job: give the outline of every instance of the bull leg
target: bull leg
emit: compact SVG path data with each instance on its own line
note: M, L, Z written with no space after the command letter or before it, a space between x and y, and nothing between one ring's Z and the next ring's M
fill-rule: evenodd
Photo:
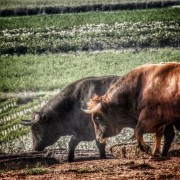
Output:
M157 120L159 117L156 109L152 109L146 108L142 110L139 116L138 122L135 128L135 136L138 142L140 149L144 152L149 155L152 155L152 151L150 147L146 144L145 143L143 138L143 134L146 133L152 133L153 131L156 132L156 131L157 130L152 128L157 124ZM157 138L158 141L156 142L157 144L157 148L159 148L159 143L159 138Z
M174 138L175 134L173 127L173 124L168 124L170 125L166 125L164 132L164 144L162 150L162 156L166 156L170 148L172 142Z
M77 145L79 144L80 140L76 138L73 136L72 136L70 140L68 145L69 147L68 157L68 161L71 162L74 160L74 152Z
M149 155L152 155L152 151L150 147L149 146L145 144L143 137L143 132L140 126L137 126L135 129L135 136L138 142L139 146L141 150L142 151Z
M177 121L172 124L174 125L176 129L180 131L180 121Z
M153 152L153 156L161 156L161 141L164 131L164 127L160 128L154 135L155 143L155 147Z
M99 150L100 155L100 159L105 159L106 157L105 149L106 143L101 143L96 140L96 144Z

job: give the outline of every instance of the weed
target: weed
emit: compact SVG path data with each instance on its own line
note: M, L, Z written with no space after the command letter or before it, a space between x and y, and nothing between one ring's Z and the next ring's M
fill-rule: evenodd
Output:
M48 172L48 170L44 168L43 167L41 163L42 162L37 162L36 166L34 167L36 168L29 168L28 164L25 169L25 173L31 175L35 175L44 174Z
M25 173L31 175L35 175L44 174L48 172L48 170L41 167L37 167L35 168L27 169L26 168Z

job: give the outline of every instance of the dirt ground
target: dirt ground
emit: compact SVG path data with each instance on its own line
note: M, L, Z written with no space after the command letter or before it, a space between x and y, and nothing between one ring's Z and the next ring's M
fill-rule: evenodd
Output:
M33 179L33 180L40 179L53 179L51 180L64 179L68 180L75 179L139 179L137 180L144 179L152 180L155 179L180 179L180 144L175 144L171 150L168 157L164 158L155 158L151 159L147 156L141 154L137 149L135 145L131 145L131 147L117 145L107 149L107 159L99 160L97 150L76 150L76 156L75 161L70 163L66 161L67 154L67 150L52 150L44 151L40 153L36 152L12 155L8 154L4 154L0 155L0 179L4 180L6 179L10 180Z

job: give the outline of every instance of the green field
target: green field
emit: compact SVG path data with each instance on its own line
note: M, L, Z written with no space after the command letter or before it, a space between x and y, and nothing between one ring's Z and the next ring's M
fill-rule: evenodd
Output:
M179 8L163 8L161 9L133 10L133 11L126 10L122 11L100 12L76 13L49 15L44 15L13 17L0 17L0 152L13 151L20 148L25 149L31 149L32 144L29 133L30 129L22 126L19 123L21 119L27 119L31 117L32 112L37 111L52 97L53 91L58 92L68 84L78 79L89 76L114 75L124 75L133 68L148 63L156 63L173 61L180 62L180 17ZM0 3L0 9L5 8L32 7L57 5L82 5L83 3L90 4L89 0L81 1L83 0L73 1L74 0L62 1L56 0L50 1L34 0L22 1L14 0L8 1L2 0ZM102 1L98 0L90 2L93 4L98 3L118 3L122 0ZM62 139L63 143L62 148L66 145L68 140ZM137 2L134 0L129 0L125 2ZM121 142L122 137L118 138ZM46 93L51 90L50 94Z
M26 7L30 7L47 6L76 6L80 5L97 4L102 4L119 3L136 2L155 2L160 0L157 0L122 0L90 0L70 0L28 0L24 1L18 0L1 0L0 3L0 8L4 9L9 8ZM170 0L168 1L172 1L174 0Z
M60 89L69 83L78 79L89 76L96 76L112 74L118 75L122 75L128 72L133 68L143 64L150 63L154 63L170 61L180 61L180 56L179 49L174 49L169 48L165 49L161 49L157 50L153 49L144 50L140 50L140 52L136 52L135 50L114 51L85 53L57 54L37 55L29 55L15 56L1 57L1 67L0 76L1 82L0 87L0 91L6 92L11 91L11 92L26 91L30 90L32 91L47 90Z

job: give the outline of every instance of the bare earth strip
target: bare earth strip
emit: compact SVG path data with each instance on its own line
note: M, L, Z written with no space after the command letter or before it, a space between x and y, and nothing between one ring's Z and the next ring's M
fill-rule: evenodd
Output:
M42 171L38 173L38 169L33 172L30 166L24 169L6 171L2 171L0 175L0 179L36 179L71 179L132 179L180 179L180 152L180 148L179 144L174 144L172 149L170 152L169 157L163 158L150 159L149 157L145 157L141 158L140 157L136 158L136 154L135 156L130 158L114 157L112 154L108 153L108 158L104 160L98 160L98 153L96 150L86 151L80 150L76 152L76 159L74 163L69 163L66 161L67 151L65 150L54 150L57 159L59 159L59 162L53 165L45 165L41 167ZM46 159L54 156L53 151L45 152L44 151L44 155L46 155ZM37 158L38 153L30 154ZM43 153L39 153L39 157L43 157ZM132 151L135 149L133 144L132 146ZM122 149L116 149L120 153ZM31 161L29 161L29 165L33 162L31 158ZM10 166L12 167L14 161L12 161ZM3 163L2 156L1 157L1 164ZM27 161L23 162L28 165ZM18 164L16 162L16 167Z

